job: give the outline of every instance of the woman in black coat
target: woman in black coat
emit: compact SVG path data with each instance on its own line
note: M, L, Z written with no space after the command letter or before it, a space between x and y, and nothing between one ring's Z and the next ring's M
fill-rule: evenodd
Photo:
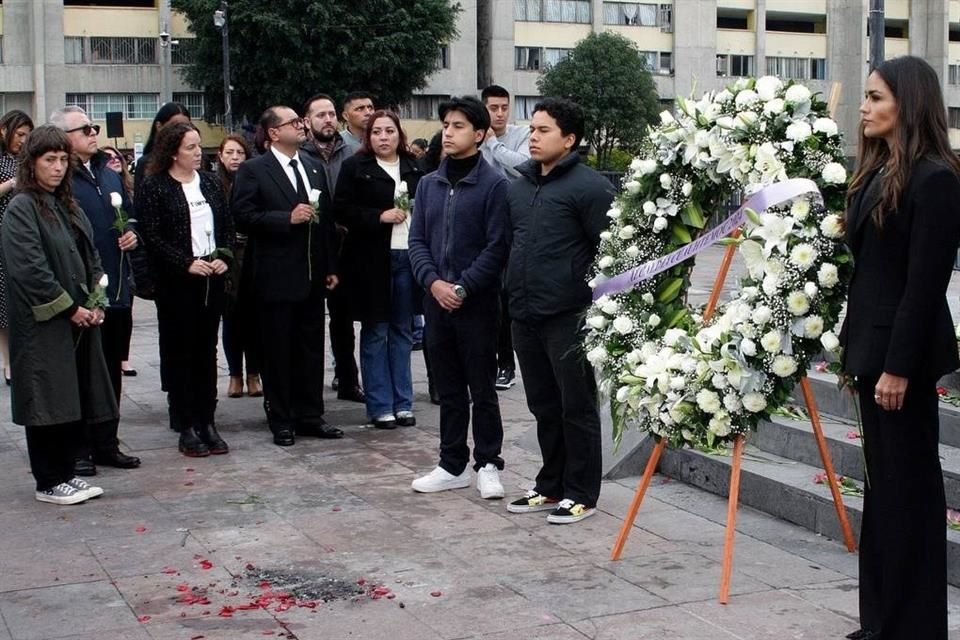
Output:
M354 320L361 320L360 361L368 415L376 427L389 429L415 425L410 359L413 342L412 323L416 312L417 289L410 266L407 243L412 207L403 203L404 198L412 202L422 173L415 160L407 151L406 139L397 115L389 111L378 111L371 116L360 151L343 163L337 183L334 208L337 221L348 229L343 250L341 272Z
M960 162L951 151L939 79L929 64L916 57L899 57L883 63L870 75L861 114L861 136L857 170L849 188L846 221L847 241L855 257L855 268L849 291L847 315L842 333L844 372L855 377L863 423L866 482L860 546L860 628L848 638L894 640L947 640L945 497L938 451L938 378L960 366L951 315L945 298L960 240Z
M151 257L155 280L162 382L167 393L171 425L180 433L179 448L184 455L194 457L228 453L228 445L218 433L214 423L217 392L217 334L224 303L224 285L234 241L233 228L221 182L215 174L199 171L202 154L199 132L191 123L168 124L160 130L147 172L138 194L137 209L145 244Z

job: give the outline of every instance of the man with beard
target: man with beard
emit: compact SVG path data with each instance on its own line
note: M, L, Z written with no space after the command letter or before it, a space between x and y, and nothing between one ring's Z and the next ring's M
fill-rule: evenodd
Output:
M308 137L301 146L301 151L322 166L326 175L330 201L333 201L335 188L343 161L354 153L355 149L347 145L337 128L338 124L338 115L332 98L324 94L318 94L306 100L303 110ZM335 371L332 386L338 398L364 403L365 397L358 380L358 369L354 354L355 348L354 325L349 313L346 287L341 284L327 295L330 338L335 364ZM337 251L341 250L346 229L337 224Z

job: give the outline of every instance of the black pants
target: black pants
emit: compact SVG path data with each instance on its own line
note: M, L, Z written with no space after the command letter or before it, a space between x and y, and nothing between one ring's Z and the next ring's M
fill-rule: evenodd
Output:
M339 382L339 389L348 390L359 387L358 369L355 357L355 339L354 323L351 316L348 298L345 290L339 286L327 294L327 306L329 313L329 326L331 347L335 363L335 376Z
M515 370L516 366L515 361L511 325L508 306L508 301L509 297L505 289L501 293L501 310L497 357L498 369Z
M74 477L74 461L81 436L81 422L26 427L26 440L29 460L37 491L47 490Z
M542 495L558 499L571 499L588 507L595 506L600 493L602 460L600 419L598 414L596 384L593 371L583 353L580 337L582 321L579 311L555 316L535 324L513 322L513 338L526 393L527 405L537 422L537 433L544 464L537 476L535 490Z
M180 430L213 422L217 399L217 353L218 327L224 300L224 282L222 277L204 277L190 276L158 284L156 299L162 377L167 391L171 425Z
M440 397L440 467L455 475L461 474L469 463L470 453L467 441L472 399L472 409L475 470L491 463L502 470L505 463L501 457L503 429L495 383L496 373L496 347L499 318L498 294L474 296L467 299L461 308L451 313L446 311L428 294L425 299L426 330L425 337L435 387Z
M945 498L938 448L939 432L938 398L934 381L910 380L902 410L887 412L875 405L874 393L877 377L858 380L858 391L864 434L863 440L869 483L865 490L859 555L861 628L878 632L883 640L947 640L947 604Z
M119 408L122 391L122 361L126 358L132 327L132 308L110 308L105 309L104 323L100 326L102 348L115 398ZM116 452L119 448L118 433L119 419L95 424L84 424L76 448L77 457L88 458L95 454L108 454Z
M230 376L244 376L244 360L246 364L246 375L251 376L260 375L260 336L258 326L258 313L248 290L242 290L232 307L223 314L222 327L222 342Z
M259 318L263 350L262 372L266 414L271 430L275 431L279 428L295 429L298 424L309 425L321 422L324 412L323 389L324 367L324 295L321 283L315 283L309 298L299 302L261 302L259 306Z
M132 309L133 300L131 298L131 306L128 310L129 321L124 328L124 333L122 339L122 345L121 362L129 360L130 345L132 337L133 322Z

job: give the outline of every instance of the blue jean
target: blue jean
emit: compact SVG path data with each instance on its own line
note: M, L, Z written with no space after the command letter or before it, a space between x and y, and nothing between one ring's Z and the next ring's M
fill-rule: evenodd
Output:
M414 291L415 285L407 250L391 250L391 284L390 317L388 322L364 321L361 326L360 343L360 362L368 416L372 419L393 415L397 412L412 410L413 397L411 367L411 354L413 341L412 326L414 311Z

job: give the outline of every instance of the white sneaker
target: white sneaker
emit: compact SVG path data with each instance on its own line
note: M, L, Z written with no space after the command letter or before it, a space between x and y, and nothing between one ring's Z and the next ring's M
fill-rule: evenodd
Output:
M61 505L67 505L78 504L87 501L89 497L87 493L81 492L66 483L62 483L43 491L36 491L35 496L36 500L49 503Z
M74 488L79 492L84 493L91 499L102 496L104 492L101 487L92 485L77 477L75 477L70 480L68 480L66 484Z
M483 499L502 499L505 494L504 489L499 478L499 473L497 468L493 463L488 463L477 472L477 487L480 494Z
M465 488L469 486L471 482L470 478L469 467L464 470L460 475L454 476L438 465L437 467L428 474L414 480L411 485L413 490L422 493L429 493L438 492L455 489Z

